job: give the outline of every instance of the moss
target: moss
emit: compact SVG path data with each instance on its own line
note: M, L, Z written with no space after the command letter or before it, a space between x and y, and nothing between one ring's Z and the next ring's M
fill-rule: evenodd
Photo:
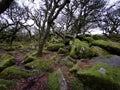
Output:
M48 47L47 45L47 50L52 51L58 51L60 47L61 48L64 47L64 44L59 43L55 44L49 43Z
M74 67L73 66L73 62L69 61L62 60L61 64L62 66L66 66L70 68Z
M120 43L109 41L100 40L96 40L92 42L92 45L98 46L110 52L110 53L120 55Z
M70 82L70 86L71 90L84 90L83 84L81 82L78 78L75 78Z
M30 77L32 74L26 71L20 69L20 68L14 66L10 66L12 67L9 67L3 70L0 74L0 78L6 79L10 79L8 80L13 79L18 79Z
M85 37L85 41L87 41L89 43L93 42L95 40L91 37Z
M50 71L51 69L51 62L50 62L40 59L41 60L36 60L26 64L25 65L26 68L35 69L41 69L43 71Z
M58 53L59 54L63 54L67 53L67 50L64 48L59 48Z
M84 84L85 85L91 88L93 89L91 90L120 90L120 71L117 69L111 67L103 63L98 63L96 64L92 67L91 68L83 69L81 72L80 70L77 72L78 76L80 79ZM101 73L99 70L101 69L99 68L103 68L105 69L105 73Z
M96 56L101 56L108 55L110 53L105 50L97 46L93 46L90 48L94 51L92 52L95 52Z
M58 58L57 55L55 55L50 58L50 63L54 62L58 62Z
M79 55L81 51L79 50L84 49L85 52L85 49L89 48L89 45L87 43L83 42L78 39L76 39L72 42L71 43L71 50L69 55L74 58L75 58Z
M61 78L61 74L59 70L56 71L52 73L48 76L48 90L60 90L60 84Z
M73 66L70 70L71 73L76 73L78 71L80 62L78 62L74 65Z
M95 56L97 56L96 51L95 50L90 48L88 44L88 43L81 41L77 39L76 39L72 42L71 43L71 50L69 55L71 56L69 57L76 58L91 58Z
M2 88L7 88L5 90L9 90L8 89L8 88L12 88L18 85L17 84L17 83L11 80L8 80L0 79L0 86L0 90L4 90L5 89L1 89Z
M24 59L24 62L23 63L25 64L33 61L37 59L31 55L27 55Z
M0 63L0 71L1 71L6 68L15 64L16 63L16 59L12 56L8 54L6 54L1 57L2 61Z

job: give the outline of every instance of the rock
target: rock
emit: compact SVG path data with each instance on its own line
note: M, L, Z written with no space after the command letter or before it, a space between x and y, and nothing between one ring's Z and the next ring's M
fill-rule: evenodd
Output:
M12 67L9 67L3 70L0 74L0 78L5 79L10 79L8 80L13 79L18 79L27 78L31 76L32 75L34 74L28 72L24 70L22 70L19 68L15 66L10 66Z
M1 59L2 61L0 63L0 71L1 71L6 68L15 64L16 63L16 59L12 56L8 54L6 54L2 56Z
M88 43L81 41L79 39L75 39L73 40L75 41L71 42L71 46L70 55L69 53L70 57L75 58L81 58L79 59L84 58L91 58L95 56L97 56L97 54L95 50L89 47Z
M107 56L102 56L94 58L92 61L93 63L97 63L100 62L105 63L110 66L117 68L120 68L120 56L114 55L105 55Z
M114 68L107 65L103 63L98 63L94 64L91 68L83 68L82 70L78 70L77 73L77 75L84 85L90 88L92 89L90 90L120 90L120 73L119 69Z
M116 42L113 42L109 40L110 41L100 40L96 40L92 42L92 45L98 46L104 49L113 54L115 54L120 55L120 43Z

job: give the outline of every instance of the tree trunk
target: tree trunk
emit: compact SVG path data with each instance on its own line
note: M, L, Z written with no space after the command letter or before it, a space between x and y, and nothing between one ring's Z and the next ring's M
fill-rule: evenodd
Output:
M50 31L50 25L48 25L46 31L47 32L41 33L41 35L39 37L39 44L37 56L40 57L44 54L43 53L44 46L49 35Z

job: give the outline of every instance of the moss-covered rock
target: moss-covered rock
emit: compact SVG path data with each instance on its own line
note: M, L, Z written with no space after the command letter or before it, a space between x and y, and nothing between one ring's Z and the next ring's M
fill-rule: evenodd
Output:
M17 84L17 83L11 80L0 79L0 90L9 90L7 89L12 88L18 85Z
M120 56L114 55L108 55L104 56L100 56L95 58L94 57L92 61L95 63L102 62L102 63L106 63L106 64L115 68L120 68Z
M4 54L6 55L1 56L1 60L2 60L0 63L0 71L1 71L6 68L15 64L16 63L16 59L12 56L8 54Z
M70 70L71 73L76 73L79 69L80 61L75 64L73 66Z
M95 52L96 56L104 56L109 54L109 52L105 50L104 49L97 46L92 46L91 49L91 51L92 49L94 54Z
M81 82L78 78L74 78L73 80L69 82L70 84L70 86L71 90L84 90L83 84Z
M79 78L83 83L84 85L90 87L91 89L92 90L120 90L120 71L117 69L111 67L103 63L98 63L94 65L90 68L85 69L81 70L78 71L77 74Z
M38 60L33 61L29 63L25 64L25 67L31 69L41 69L43 71L50 71L51 69L51 61L49 62L42 59L38 59Z
M52 73L48 76L48 84L47 87L48 85L48 90L60 90L60 84L61 78L61 74L59 70L56 71Z
M120 43L110 41L100 40L96 40L92 42L92 45L98 46L110 52L110 53L120 55Z
M91 49L88 44L88 43L78 40L80 39L76 39L72 42L71 43L71 50L69 55L73 58L89 58L93 57L97 55L95 51L93 50L95 49Z
M52 51L58 51L60 47L61 48L64 47L64 44L59 43L55 44L49 43L47 46L47 50Z
M26 71L22 70L19 68L15 66L10 66L12 67L9 67L3 70L0 74L0 78L5 79L10 79L8 80L13 79L18 79L30 77L32 74Z

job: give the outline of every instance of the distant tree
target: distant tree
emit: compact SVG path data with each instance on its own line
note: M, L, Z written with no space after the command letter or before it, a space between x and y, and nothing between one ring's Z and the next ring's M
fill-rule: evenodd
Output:
M7 35L6 38L9 38L9 44L12 45L12 43L16 36L17 32L23 28L25 28L25 25L24 25L28 19L28 17L26 13L27 12L27 8L21 8L17 3L13 2L10 6L1 16L1 23L4 24L0 27L0 33L3 34L1 32L5 32L8 33L8 37Z

